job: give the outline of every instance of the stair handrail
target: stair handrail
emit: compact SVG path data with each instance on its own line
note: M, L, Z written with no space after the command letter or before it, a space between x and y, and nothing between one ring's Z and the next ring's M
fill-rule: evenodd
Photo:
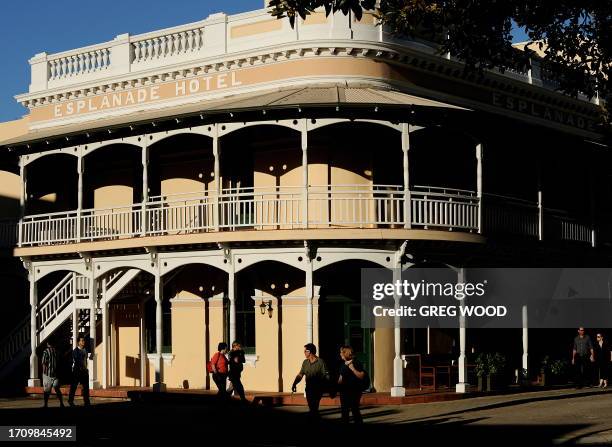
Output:
M15 354L27 344L29 344L30 336L30 315L27 315L12 329L10 333L0 340L0 368L16 355Z

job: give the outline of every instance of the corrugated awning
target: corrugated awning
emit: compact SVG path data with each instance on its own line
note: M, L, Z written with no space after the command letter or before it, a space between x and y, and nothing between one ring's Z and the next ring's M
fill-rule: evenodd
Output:
M0 142L0 146L10 146L77 134L85 132L130 125L158 120L204 113L235 112L262 109L278 109L294 107L321 106L334 107L338 106L373 105L413 106L427 108L441 108L463 110L469 110L457 106L411 95L397 91L371 87L309 86L310 87L279 89L249 93L242 93L220 99L200 101L196 103L144 112L133 112L112 118L93 120L89 123L72 124L36 130L12 139Z

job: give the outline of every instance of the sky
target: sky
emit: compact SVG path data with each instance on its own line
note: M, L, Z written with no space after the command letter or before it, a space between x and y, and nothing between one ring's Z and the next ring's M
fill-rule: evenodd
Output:
M116 35L126 33L137 34L205 19L210 13L221 12L232 14L258 9L263 6L263 0L75 0L4 0L0 14L0 122L18 119L28 111L14 100L14 95L27 92L30 79L29 59L36 54L45 51L49 54L112 40Z

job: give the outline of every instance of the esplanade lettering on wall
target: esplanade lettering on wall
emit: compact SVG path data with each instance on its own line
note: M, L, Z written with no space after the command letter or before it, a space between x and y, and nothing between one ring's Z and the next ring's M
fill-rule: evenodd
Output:
M53 106L53 118L60 118L83 113L89 113L151 102L163 99L167 99L213 91L239 86L242 84L236 72L229 72L178 80L168 83L146 86L125 91L98 95L87 98L73 100Z
M494 92L492 98L492 105L531 116L535 118L539 118L556 123L591 131L595 131L595 123L592 119L579 115L570 113L551 107L527 100L498 92Z

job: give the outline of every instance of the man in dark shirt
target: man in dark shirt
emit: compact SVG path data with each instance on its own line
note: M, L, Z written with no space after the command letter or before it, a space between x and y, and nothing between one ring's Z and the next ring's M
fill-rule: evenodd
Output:
M301 370L296 377L292 386L292 392L297 392L297 385L305 375L306 379L306 398L308 403L310 416L314 419L319 419L319 407L323 392L330 380L330 375L325 362L316 355L317 350L315 344L309 343L304 346L304 351L305 359L302 364Z
M594 363L594 351L593 344L589 335L585 333L585 329L581 326L578 330L578 335L574 338L572 357L572 365L575 365L576 371L576 384L577 388L582 388L586 382L590 386L590 366L593 361Z
M229 378L235 392L239 395L242 402L245 402L246 400L243 384L241 382L241 374L243 370L243 365L245 362L245 354L241 347L240 343L234 340L229 356Z
M89 384L88 361L89 355L85 348L85 337L80 336L77 341L77 346L73 351L73 378L70 389L68 402L70 406L74 406L74 398L78 385L81 384L82 388L82 394L85 406L90 406L89 391Z

